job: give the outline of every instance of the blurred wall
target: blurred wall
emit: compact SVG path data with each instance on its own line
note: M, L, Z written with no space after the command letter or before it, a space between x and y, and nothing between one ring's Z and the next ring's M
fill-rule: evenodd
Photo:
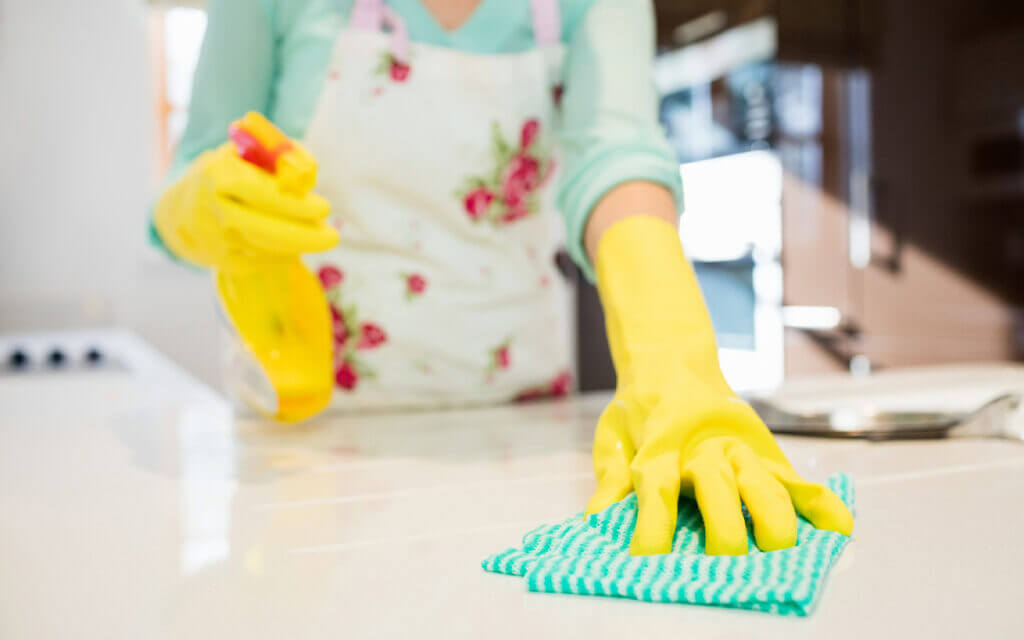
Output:
M87 326L122 326L134 330L208 383L217 379L215 306L207 275L172 263L146 244L146 218L155 187L152 141L155 129L147 45L146 9L142 0L0 0L0 283L0 332Z

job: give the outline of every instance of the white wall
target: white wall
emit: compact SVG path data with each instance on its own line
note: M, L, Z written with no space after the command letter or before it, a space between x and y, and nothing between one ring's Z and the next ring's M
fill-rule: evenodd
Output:
M143 0L0 0L0 331L119 325L134 330L209 383L217 379L215 307L208 277L162 259L146 243L146 215L154 193L153 151L154 109L151 99L145 6Z

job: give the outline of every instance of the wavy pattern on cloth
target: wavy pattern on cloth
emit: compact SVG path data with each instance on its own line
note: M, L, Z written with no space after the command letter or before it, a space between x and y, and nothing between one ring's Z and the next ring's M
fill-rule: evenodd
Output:
M619 597L651 602L699 604L755 610L787 616L806 616L812 610L827 574L850 538L839 533L816 529L804 519L799 520L797 545L789 549L765 553L757 549L751 534L747 556L709 556L704 554L704 532L699 510L694 501L682 498L672 553L655 556L637 557L629 555L629 545L636 517L636 496L632 495L585 520L580 513L557 524L543 525L524 535L521 548L511 548L489 557L481 564L486 571L524 577L528 591L539 592ZM849 474L833 474L826 483L853 511L855 487Z

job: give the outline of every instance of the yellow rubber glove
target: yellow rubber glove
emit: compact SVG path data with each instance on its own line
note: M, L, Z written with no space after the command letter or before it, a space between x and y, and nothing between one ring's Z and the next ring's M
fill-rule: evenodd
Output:
M709 555L742 555L748 551L746 526L740 503L745 504L752 518L756 546L766 551L794 546L797 534L797 511L819 528L851 534L854 519L840 499L827 488L800 479L757 414L731 390L721 373L713 331L693 269L683 254L677 230L668 222L649 216L634 216L612 225L600 239L596 259L598 286L605 312L607 331L618 378L617 393L602 415L596 428L593 454L598 487L585 509L587 514L599 512L635 490L638 501L638 515L630 552L637 556L670 552L680 492L697 500L705 526L705 549Z
M154 224L162 240L178 256L188 261L211 268L248 270L254 263L326 250L338 244L338 233L326 221L330 208L326 200L310 191L295 193L281 188L275 175L242 159L231 142L198 156L183 177L165 191L159 199L154 209Z
M251 405L281 421L292 422L312 416L328 404L332 389L332 346L329 308L318 280L300 260L300 253L328 250L338 242L337 230L328 225L329 203L311 191L316 181L316 162L299 144L289 140L261 115L252 112L231 126L232 141L197 158L184 177L165 192L155 207L154 224L167 246L182 258L214 269L216 287L225 313L251 356L235 364L237 383L232 385ZM243 370L254 359L257 371Z
M283 422L295 422L315 415L329 403L333 387L332 367L333 355L332 330L327 302L318 279L300 260L295 258L277 263L262 263L250 270L217 271L216 286L225 313L255 359L273 392L273 398L259 397L268 384L261 380L260 372L244 370L243 363L235 363L243 370L230 372L242 379L235 387L252 406Z

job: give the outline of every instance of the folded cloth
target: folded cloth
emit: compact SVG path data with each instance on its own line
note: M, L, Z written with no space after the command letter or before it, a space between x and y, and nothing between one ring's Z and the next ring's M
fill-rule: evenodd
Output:
M839 533L817 529L800 517L796 547L767 553L758 550L750 533L749 552L746 556L709 556L704 553L704 533L700 513L694 500L681 499L672 553L654 556L629 556L629 546L638 510L634 494L600 512L583 519L582 512L558 524L542 525L523 536L522 548L512 548L489 557L481 564L486 571L524 577L529 591L621 597L650 602L691 603L748 609L790 616L806 616L812 608L828 572L849 538ZM833 474L826 483L853 511L854 487L849 474Z

